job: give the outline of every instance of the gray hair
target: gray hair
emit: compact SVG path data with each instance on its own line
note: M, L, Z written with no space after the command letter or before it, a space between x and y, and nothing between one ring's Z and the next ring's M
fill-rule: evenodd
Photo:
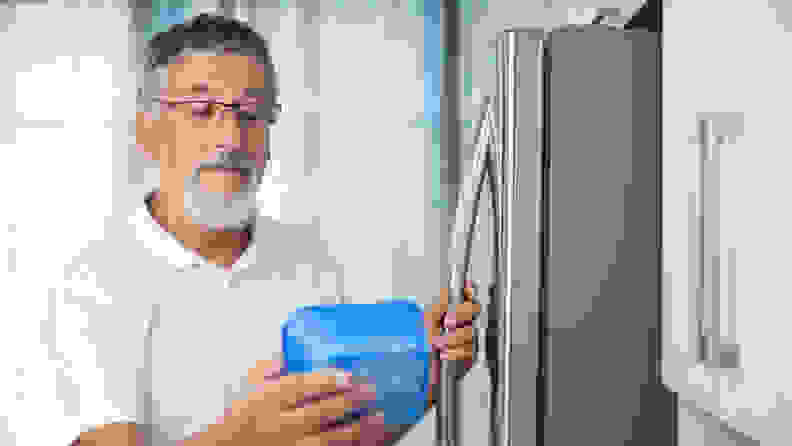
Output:
M230 53L255 57L258 63L264 66L267 77L268 87L262 98L273 113L266 118L272 123L277 119L277 100L278 92L276 74L270 57L268 43L247 25L236 20L204 13L183 24L174 25L166 31L157 34L148 42L145 52L145 63L140 82L142 86L138 90L138 105L140 110L151 113L154 119L159 119L159 104L152 99L160 95L161 89L166 88L168 79L168 66L175 58L192 54L213 54L217 55Z

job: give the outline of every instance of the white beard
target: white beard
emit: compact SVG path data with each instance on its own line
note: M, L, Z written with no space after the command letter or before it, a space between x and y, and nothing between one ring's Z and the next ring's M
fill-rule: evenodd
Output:
M185 214L191 218L194 223L206 226L212 231L231 230L243 230L255 215L257 208L257 202L256 195L261 184L262 174L254 173L240 191L233 192L228 199L225 192L206 191L201 185L199 177L195 175L188 177L185 182L184 202L185 206Z

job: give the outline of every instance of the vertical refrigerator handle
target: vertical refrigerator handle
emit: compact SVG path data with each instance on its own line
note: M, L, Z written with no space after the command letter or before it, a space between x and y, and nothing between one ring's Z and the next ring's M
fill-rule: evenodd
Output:
M449 252L450 274L448 291L449 305L456 305L464 302L464 289L471 280L470 269L473 236L475 232L481 195L484 182L492 178L490 153L493 136L493 106L489 97L485 97L483 102L476 143L470 174L465 175L460 192L455 220L451 235L451 244ZM437 399L437 421L436 442L437 446L458 446L460 434L459 429L459 379L463 365L462 361L450 360L440 360L440 370L439 395ZM491 182L490 193L494 194L497 189Z

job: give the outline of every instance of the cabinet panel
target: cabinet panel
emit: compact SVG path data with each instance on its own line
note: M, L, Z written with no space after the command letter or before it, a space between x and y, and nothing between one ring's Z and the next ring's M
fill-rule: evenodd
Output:
M782 347L792 335L792 325L788 320L790 306L786 284L787 254L792 245L789 229L792 215L785 203L792 187L792 177L787 172L792 156L785 148L786 129L784 105L791 95L787 83L792 71L779 55L792 45L792 37L776 24L774 11L761 2L688 1L676 2L665 10L664 63L664 288L664 382L681 396L735 428L768 445L789 443L788 420L792 417L792 387L787 377L792 374L792 362L787 359ZM711 246L717 261L712 272L713 295L722 305L714 315L720 322L719 332L724 341L736 343L740 349L738 368L719 368L696 361L695 315L703 309L694 306L699 272L699 234L689 224L695 221L697 211L689 195L700 190L696 121L704 117L714 117L713 132L726 138L715 149L717 162L709 165L720 177L716 187L721 197L704 219L720 218L720 229Z
M692 367L696 361L695 338L695 296L697 284L696 268L697 254L695 247L697 224L696 218L698 181L697 148L692 138L696 133L696 111L704 108L703 94L700 87L703 82L696 82L695 55L703 51L704 46L696 42L689 42L684 37L686 28L693 27L695 19L675 4L664 11L663 67L663 270L664 376L667 384L674 390L676 385L685 380L684 373L687 367Z

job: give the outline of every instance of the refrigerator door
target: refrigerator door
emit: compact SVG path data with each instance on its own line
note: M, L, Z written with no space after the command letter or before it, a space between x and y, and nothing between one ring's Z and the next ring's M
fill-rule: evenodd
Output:
M547 33L540 29L515 29L502 32L498 37L497 53L498 69L496 108L496 144L499 149L494 152L495 173L499 175L498 217L501 232L494 274L498 284L491 299L493 305L489 312L491 319L487 342L488 351L497 350L497 358L490 357L489 365L495 386L491 402L493 433L491 444L495 446L520 445L531 446L543 444L537 438L538 407L542 404L537 388L540 329L539 307L540 285L543 170L541 106L543 55Z
M659 114L659 36L653 32L617 30L601 24L558 29L550 34L545 91L546 134L545 147L550 162L546 189L548 230L545 234L549 249L544 257L546 277L544 319L546 330L541 361L547 377L543 433L545 446L566 446L574 444L620 445L673 445L673 399L659 379L660 232L659 185L660 151Z

